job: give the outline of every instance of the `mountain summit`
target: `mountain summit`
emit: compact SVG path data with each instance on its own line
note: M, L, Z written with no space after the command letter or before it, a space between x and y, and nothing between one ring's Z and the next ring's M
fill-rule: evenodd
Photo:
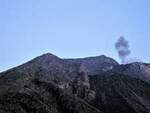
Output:
M73 59L63 59L49 53L48 53L35 58L24 64L17 67L11 69L0 74L0 113L150 113L150 86L149 79L150 65L142 63L136 63L124 65L119 65L116 61L111 58L107 57L103 55L94 57L81 58Z

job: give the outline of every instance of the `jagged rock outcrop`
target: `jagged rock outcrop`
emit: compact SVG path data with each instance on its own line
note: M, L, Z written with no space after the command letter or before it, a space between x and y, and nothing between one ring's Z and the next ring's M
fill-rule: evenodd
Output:
M76 77L73 82L72 85L72 93L78 97L83 99L89 102L95 98L95 92L94 91L90 89L90 85L89 78L87 74L88 73L82 72L80 72Z

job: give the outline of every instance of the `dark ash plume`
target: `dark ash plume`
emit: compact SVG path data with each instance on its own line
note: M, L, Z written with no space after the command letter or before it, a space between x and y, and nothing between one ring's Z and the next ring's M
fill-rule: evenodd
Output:
M121 59L123 64L125 63L126 57L130 54L129 45L128 41L126 40L125 39L122 35L118 40L115 45L115 47L118 52L118 54Z

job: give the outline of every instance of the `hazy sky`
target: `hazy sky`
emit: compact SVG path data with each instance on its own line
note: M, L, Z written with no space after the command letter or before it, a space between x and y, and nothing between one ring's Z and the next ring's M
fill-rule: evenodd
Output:
M7 69L21 64L35 57L48 52L52 53L63 58L93 56L104 54L108 56L112 57L118 61L119 59L116 50L115 52L114 44L118 38L122 35L130 42L131 49L131 53L130 58L137 58L143 60L141 61L150 62L150 0L0 0L0 71L3 71Z

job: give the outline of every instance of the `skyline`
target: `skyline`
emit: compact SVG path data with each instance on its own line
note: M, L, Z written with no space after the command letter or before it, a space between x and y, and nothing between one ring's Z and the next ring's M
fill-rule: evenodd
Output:
M0 72L4 71L10 68L17 66L45 53L51 53L58 56L62 58L78 58L94 56L105 55L114 59L119 62L121 62L115 49L115 44L117 40L120 36L124 36L129 42L130 46L131 54L129 57L131 59L139 59L144 62L150 62L150 56L149 52L150 48L149 41L150 43L150 20L149 22L150 14L150 0L126 0L122 1L118 0L66 0L63 1L59 0L54 1L48 0L12 0L14 1L6 0L0 0L0 15L1 19L0 24L0 37L1 41L0 46Z

